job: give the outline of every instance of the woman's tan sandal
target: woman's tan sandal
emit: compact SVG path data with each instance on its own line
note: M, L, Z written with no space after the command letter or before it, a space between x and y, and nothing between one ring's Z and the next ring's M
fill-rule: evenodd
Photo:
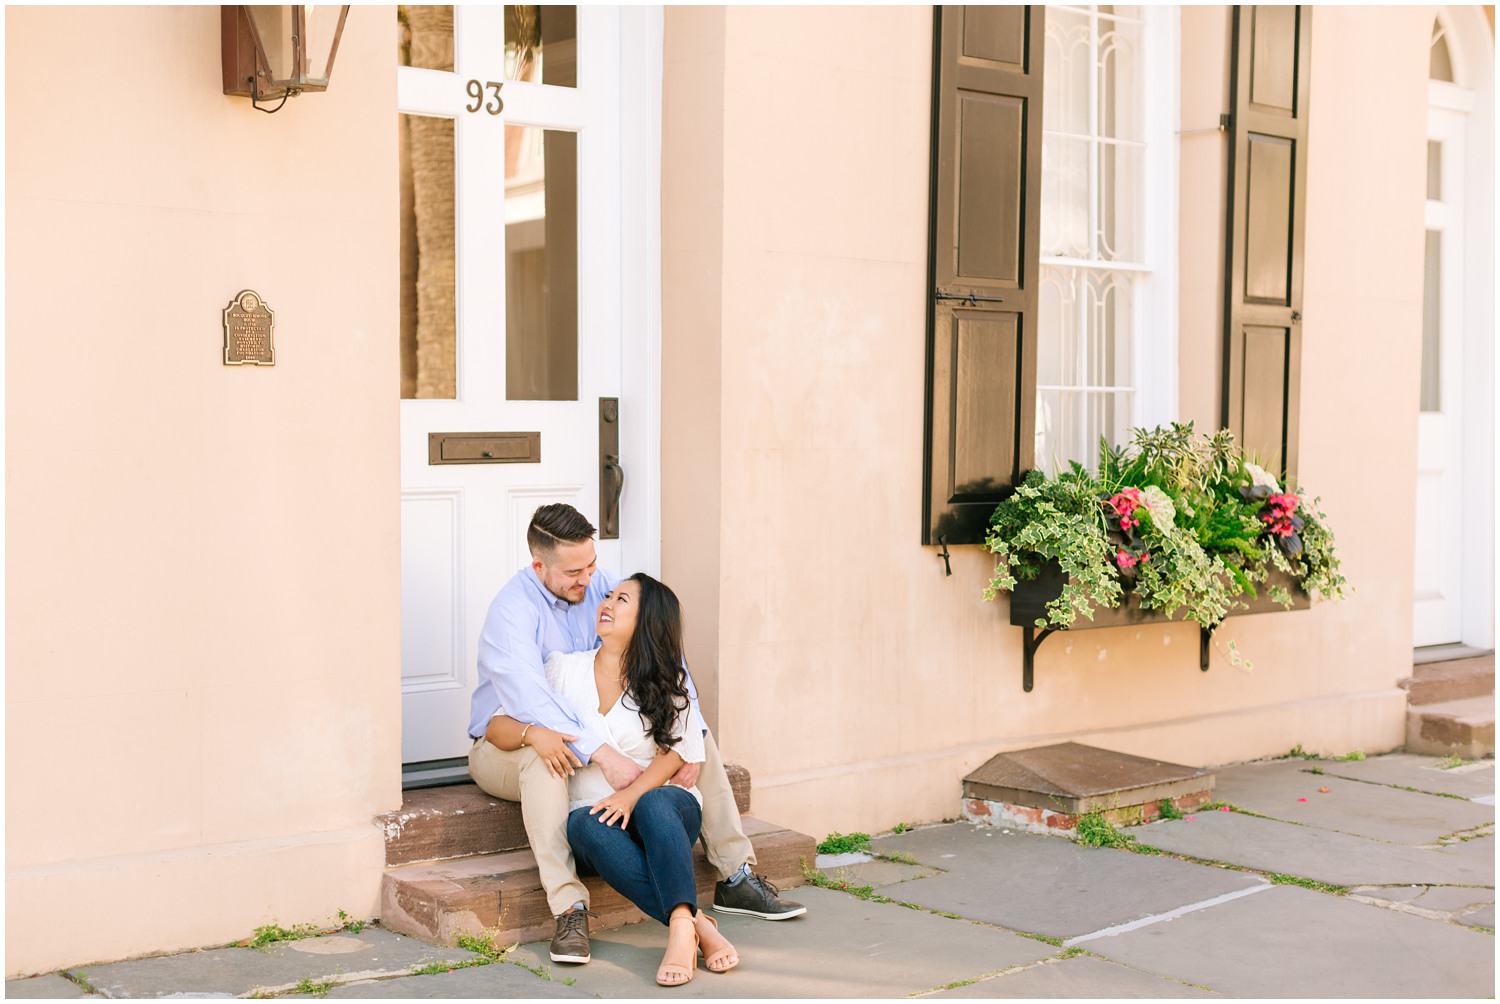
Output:
M698 939L695 920L692 916L669 918L669 931L671 924L685 921L694 925L693 938L694 946L687 965L663 960L656 974L656 982L663 987L679 986L691 981L695 975L698 950Z
M724 947L715 952L710 956L702 946L701 937L699 943L699 949L703 952L705 969L717 973L727 972L737 966L739 961L735 948L726 941ZM714 918L700 911L699 915L718 931L718 924Z

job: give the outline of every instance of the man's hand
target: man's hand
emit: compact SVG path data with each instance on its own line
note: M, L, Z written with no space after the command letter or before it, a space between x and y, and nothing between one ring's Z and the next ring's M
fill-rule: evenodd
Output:
M695 786L701 769L701 763L684 763L665 784L688 789Z
M606 744L598 747L591 757L591 763L599 767L605 778L616 791L626 788L640 776L642 769L634 762L612 747Z
M582 767L582 762L565 743L577 741L578 736L562 734L535 724L529 728L526 734L525 744L534 749L539 757L547 766L552 777L563 777L572 776L575 772L574 767Z

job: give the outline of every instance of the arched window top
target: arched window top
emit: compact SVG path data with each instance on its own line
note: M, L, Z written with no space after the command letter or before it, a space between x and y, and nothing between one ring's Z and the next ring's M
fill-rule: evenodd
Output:
M1435 19L1430 52L1430 63L1429 78L1433 80L1454 83L1455 79L1451 56L1446 38L1446 31L1440 19Z

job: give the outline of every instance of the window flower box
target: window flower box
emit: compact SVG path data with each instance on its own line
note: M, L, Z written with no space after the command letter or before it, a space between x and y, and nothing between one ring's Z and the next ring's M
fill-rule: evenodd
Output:
M992 515L986 545L997 557L996 572L984 594L991 600L1001 591L1011 591L1011 623L1024 628L1024 690L1032 690L1035 650L1052 632L1190 619L1200 626L1200 668L1207 670L1212 634L1227 616L1309 607L1315 597L1341 599L1345 585L1333 539L1315 500L1281 489L1274 478L1244 456L1227 430L1208 437L1194 436L1191 424L1135 431L1131 446L1119 450L1101 442L1099 471L1093 474L1076 463L1054 477L1032 470Z

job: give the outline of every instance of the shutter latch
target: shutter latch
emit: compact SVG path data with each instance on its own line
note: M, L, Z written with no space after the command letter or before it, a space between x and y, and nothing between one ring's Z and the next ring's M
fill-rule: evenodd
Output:
M995 296L980 296L973 293L963 294L948 293L937 289L934 294L935 299L942 300L954 300L961 301L971 306L976 306L980 302L1004 302L1004 298Z

